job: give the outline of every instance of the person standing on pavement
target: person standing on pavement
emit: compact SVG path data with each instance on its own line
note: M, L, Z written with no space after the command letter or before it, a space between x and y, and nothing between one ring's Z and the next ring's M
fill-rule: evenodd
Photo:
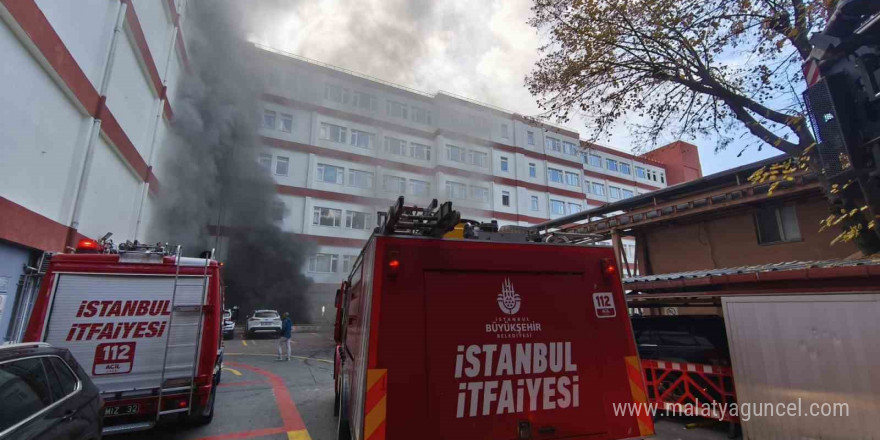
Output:
M282 349L286 343L287 355L286 360L291 360L291 344L292 322L289 317L289 313L285 312L282 316L282 326L277 345L278 357L278 361L284 360Z

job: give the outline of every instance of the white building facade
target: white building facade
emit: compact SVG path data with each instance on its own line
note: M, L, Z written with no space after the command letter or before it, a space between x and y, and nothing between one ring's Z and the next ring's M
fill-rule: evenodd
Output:
M188 64L182 27L186 14L185 0L5 0L0 3L0 117L0 265L0 343L12 339L22 326L13 316L37 281L40 257L46 251L57 252L74 245L82 237L98 238L111 231L116 239L144 239L151 210L162 193L162 171L157 165L161 147L169 136L178 79Z
M318 246L305 269L317 284L325 284L328 291L337 287L376 225L376 211L385 211L400 194L411 204L425 205L433 199L452 201L464 218L508 224L529 225L665 187L666 165L604 147L581 142L577 132L525 118L521 115L446 93L428 94L266 48L256 48L269 67L263 100L261 133L264 149L258 161L274 176L283 206L278 206L276 219L284 230L312 241Z

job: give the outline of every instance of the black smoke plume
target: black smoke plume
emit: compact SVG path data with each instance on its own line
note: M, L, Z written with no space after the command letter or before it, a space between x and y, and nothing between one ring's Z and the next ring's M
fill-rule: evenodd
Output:
M163 171L160 176L163 181L158 207L153 223L156 229L151 235L173 244L182 244L185 255L195 256L207 249L217 248L218 258L225 262L226 307L238 306L245 312L263 308L288 311L297 322L310 322L308 299L305 293L312 281L301 273L310 249L310 245L281 230L274 220L280 205L274 184L268 172L258 165L260 142L257 132L260 114L258 101L262 88L265 69L257 63L253 48L245 41L233 1L189 1L186 34L190 69L184 73L174 101L173 133L162 149Z

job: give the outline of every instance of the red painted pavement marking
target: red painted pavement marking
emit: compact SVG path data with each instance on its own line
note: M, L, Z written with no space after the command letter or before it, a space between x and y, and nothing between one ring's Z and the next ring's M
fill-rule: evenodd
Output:
M242 369L250 370L267 378L269 382L257 381L248 381L252 383L270 384L272 388L283 423L283 427L258 429L249 431L205 437L197 440L226 440L241 439L271 435L293 431L304 430L305 426L298 411L284 382L280 377L272 373L262 369L248 365L232 362L225 362L227 365ZM219 386L244 384L249 382L228 383Z
M241 386L258 385L265 385L270 383L266 381L241 381L239 382L233 382L222 383L218 386L220 387Z
M235 362L228 362L229 365L255 372L267 378L272 386L278 408L286 431L293 431L305 429L305 425L292 399L288 389L283 380L278 376L265 370L255 367Z

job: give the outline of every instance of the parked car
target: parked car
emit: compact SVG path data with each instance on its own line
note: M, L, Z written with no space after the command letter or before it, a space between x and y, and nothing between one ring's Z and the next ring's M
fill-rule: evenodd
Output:
M103 405L98 389L67 349L52 347L44 343L26 343L0 346L0 438L22 440L53 439L96 440L101 438Z
M225 310L223 314L223 339L234 339L234 333L235 323L232 317L232 310Z
M257 334L273 333L275 336L280 335L282 323L281 318L278 312L274 310L256 310L248 319L246 325L246 331L249 336L253 336Z
M725 366L730 366L730 356L724 321L720 316L700 315L678 315L676 316L657 316L633 317L632 322L634 334L640 358Z

